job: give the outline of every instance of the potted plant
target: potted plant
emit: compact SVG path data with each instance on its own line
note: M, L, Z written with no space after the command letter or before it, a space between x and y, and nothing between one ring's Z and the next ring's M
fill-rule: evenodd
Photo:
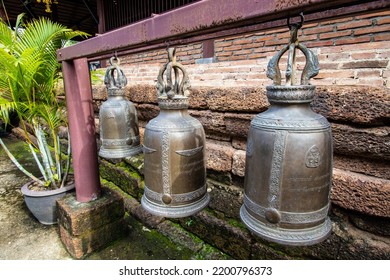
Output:
M31 178L31 182L21 188L28 208L41 223L48 224L56 223L56 199L67 191L74 189L74 184L68 185L70 161L70 143L68 143L67 156L63 156L59 135L61 128L67 125L67 120L64 100L59 97L57 86L60 79L61 67L56 58L56 50L62 47L71 39L77 36L87 36L85 32L74 31L43 17L24 24L23 14L18 16L15 27L11 29L8 24L0 20L0 118L6 125L10 124L10 113L17 116L22 137L28 145L42 176L33 175L22 166L7 148L0 137L0 144L15 165L25 174Z

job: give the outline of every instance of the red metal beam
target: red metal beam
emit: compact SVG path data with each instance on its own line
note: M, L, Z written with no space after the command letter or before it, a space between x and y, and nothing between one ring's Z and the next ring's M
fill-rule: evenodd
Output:
M97 157L97 148L95 132L94 114L92 103L92 93L90 81L88 63L85 58L62 62L63 68L69 126L71 139L72 159L74 170L76 193L76 199L80 202L87 202L98 198L101 192Z
M112 55L115 50L119 53L132 50L144 51L163 46L167 41L172 45L182 43L198 42L209 39L214 39L219 37L253 31L263 26L274 27L269 22L276 22L280 25L289 16L295 16L300 12L304 12L306 21L318 20L371 10L383 9L390 7L390 0L362 1L344 0L216 0L204 0L156 16L137 23L120 28L69 47L57 51L59 61L68 60L81 57L93 58Z

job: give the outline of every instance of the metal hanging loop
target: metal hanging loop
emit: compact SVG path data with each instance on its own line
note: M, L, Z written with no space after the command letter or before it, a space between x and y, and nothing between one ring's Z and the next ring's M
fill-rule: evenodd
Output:
M281 85L281 72L279 66L279 62L284 53L288 51L288 55L286 73L286 85L295 85L296 67L296 49L298 49L305 55L306 61L304 68L302 72L300 81L300 85L309 85L311 78L315 76L319 73L319 65L317 56L309 49L301 43L299 41L298 36L298 32L302 25L304 21L303 13L300 14L301 22L292 24L290 22L290 18L288 18L287 24L289 28L290 32L290 38L289 43L278 52L269 62L267 68L267 75L274 83L274 85Z

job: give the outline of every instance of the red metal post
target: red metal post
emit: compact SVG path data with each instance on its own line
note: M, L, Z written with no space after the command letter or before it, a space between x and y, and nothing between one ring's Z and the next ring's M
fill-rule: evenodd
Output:
M70 130L72 155L74 171L76 192L76 200L80 202L87 202L98 198L101 192L99 176L97 153L97 146L96 141L92 94L89 72L88 63L86 58L71 60L62 62L67 105L69 126Z

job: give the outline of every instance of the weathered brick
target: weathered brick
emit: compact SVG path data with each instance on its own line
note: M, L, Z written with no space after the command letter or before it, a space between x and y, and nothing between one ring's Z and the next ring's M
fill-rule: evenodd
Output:
M374 51L370 52L365 52L351 53L351 55L352 59L357 60L361 60L374 59L376 56L376 52Z
M231 225L227 222L217 218L209 213L203 211L189 218L180 219L180 224L186 229L217 248L236 259L249 259L250 255L250 247L251 241L249 233L247 231L235 226Z
M208 90L210 90L206 87L195 87L191 89L191 91L190 95L188 99L189 104L189 108L203 109L207 109L208 107L207 105L208 93L209 95Z
M238 39L233 41L234 44L237 45L243 45L252 43L253 39L251 38L246 38L244 39Z
M342 45L355 44L369 42L371 41L371 37L369 36L362 36L358 37L354 37L346 38L336 39L335 41L335 45Z
M94 230L120 219L124 216L124 207L122 198L107 188L102 188L102 195L99 199L86 203L82 203L78 202L73 194L65 196L57 201L58 207L58 219L61 226L68 231L70 235L75 236L82 235L87 232Z
M136 107L138 115L138 119L144 121L149 121L154 118L159 114L159 109L158 105L150 104L140 104L136 106Z
M248 134L251 120L255 117L255 114L242 114L226 113L224 117L226 129L227 133L228 133L233 136L242 137L246 138Z
M247 59L247 55L233 55L230 59L234 61L235 60L243 60Z
M126 168L121 166L115 165L105 160L100 160L99 165L100 176L105 179L112 182L119 187L125 192L137 198L143 193L143 182L142 178L138 173L138 172L134 170L130 167Z
M337 30L353 29L357 27L359 27L368 26L372 24L372 21L368 19L363 19L365 20L352 21L344 23L337 24Z
M384 125L390 117L389 107L390 99L390 94L388 89L365 86L318 86L316 89L316 95L311 105L313 110L331 120L337 121L348 122L359 124L372 125Z
M390 25L383 25L379 26L374 26L366 28L362 28L360 29L354 30L354 35L356 36L364 34L377 33L384 32L388 32L390 27Z
M390 24L390 17L382 17L384 18L380 18L376 19L376 24L379 25L386 24Z
M367 13L354 17L357 19L361 19L377 17L387 16L390 15L390 11L388 10L383 10L385 11L371 12Z
M357 73L357 78L369 78L376 77L374 78L380 77L382 71L374 69L372 70L359 70L355 73Z
M59 232L61 240L67 250L72 257L78 259L82 259L94 252L105 247L110 243L126 235L128 230L124 219L118 220L94 230L85 232L83 235L76 236L72 236L65 228L60 225L59 228Z
M210 194L211 200L210 198L209 208L219 211L224 218L231 218L240 219L240 214L239 216L240 209L243 203L243 189L232 185L225 185L220 182L208 179L208 186L211 190Z
M234 153L233 157L232 172L235 175L239 176L244 177L245 173L245 162L246 152L241 150L236 150Z
M364 61L355 61L342 63L340 67L341 69L345 69L364 68L386 68L387 64L388 64L388 60L366 60Z
M340 31L328 33L324 33L319 35L319 37L321 40L326 39L341 37L348 36L352 34L352 30L343 30L345 31Z
M389 173L390 162L382 159L368 159L355 156L349 156L334 154L334 167L340 169L353 172L359 173L384 179L390 180L390 171Z
M157 216L147 212L140 204L132 209L130 213L138 220L148 227L151 228L155 229L161 223L165 220L165 218L161 216Z
M232 140L232 144L233 148L246 151L246 142L247 142L246 138L238 138L234 137Z
M199 120L202 124L206 134L226 134L226 127L224 119L224 113L218 112L213 112L209 110L196 111L194 110L189 110L190 115L195 118Z
M269 105L268 101L266 97L264 88L244 88L232 87L230 88L220 88L210 89L208 93L207 104L210 109L216 111L231 111L254 112L264 111Z
M180 225L175 224L171 221L165 220L164 222L160 223L157 227L157 231L166 236L170 239L175 243L190 249L191 251L196 252L200 251L204 245L204 243L199 240L195 240L197 239L191 234L187 231L180 227Z
M305 29L304 28L303 32L305 35L318 34L322 33L326 33L330 32L334 30L334 27L332 25L328 25L326 26L317 27Z
M378 34L374 35L374 41L390 41L390 34L386 33L387 34ZM390 30L390 27L389 28Z
M126 95L129 100L133 102L142 103L157 103L157 94L155 85L136 85L126 86ZM156 72L156 76L157 78L158 71Z
M334 149L335 152L339 154L357 156L368 158L390 160L390 127L387 126L370 128L356 128L351 126L333 123L332 126Z
M309 48L324 47L329 46L333 46L333 40L323 40L319 41L313 41L307 42L306 41L305 46Z
M94 85L92 88L92 96L94 100L103 100L103 101L107 99L107 91L106 86L98 86Z
M385 217L390 217L390 181L360 174L341 170L334 168L333 171L333 175L331 197L332 202L344 208L356 211L370 215Z
M206 145L206 150L207 168L210 169L217 171L226 172L230 172L232 168L232 160L235 149L234 150L231 146L223 145L219 145L208 141Z
M384 80L381 78L366 78L368 79L359 78L358 81L359 81L359 85L366 85L376 87L380 87L384 86Z

